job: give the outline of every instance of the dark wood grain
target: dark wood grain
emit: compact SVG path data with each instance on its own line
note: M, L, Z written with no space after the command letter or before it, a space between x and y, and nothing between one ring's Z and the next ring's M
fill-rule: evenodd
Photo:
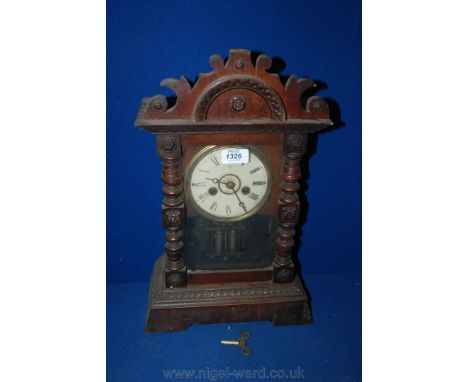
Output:
M271 267L263 269L243 269L223 271L188 271L187 276L187 282L190 284L216 284L232 282L240 282L263 281L272 280L273 271Z

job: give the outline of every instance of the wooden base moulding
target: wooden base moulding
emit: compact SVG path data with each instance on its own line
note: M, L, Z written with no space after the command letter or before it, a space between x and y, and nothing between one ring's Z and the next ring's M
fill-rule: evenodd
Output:
M255 321L271 321L273 325L296 325L312 323L312 318L308 297L298 276L294 278L292 282L280 284L270 281L240 282L228 282L213 284L189 284L185 287L166 288L164 281L164 267L167 256L163 255L156 262L151 282L145 332L171 332L182 331L195 324Z

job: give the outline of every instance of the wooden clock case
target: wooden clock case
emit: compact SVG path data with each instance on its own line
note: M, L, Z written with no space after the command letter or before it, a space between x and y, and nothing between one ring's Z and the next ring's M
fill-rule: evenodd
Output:
M305 324L311 322L309 300L298 275L293 254L295 228L298 223L300 207L298 191L301 177L300 162L306 151L308 134L313 134L332 126L327 103L317 96L309 97L303 106L300 98L306 90L316 86L313 81L292 76L283 84L278 74L267 72L273 61L263 53L253 61L249 50L233 49L225 63L220 55L212 55L209 61L214 71L200 74L193 87L183 76L178 79L169 78L162 81L161 85L171 88L178 96L175 105L169 107L167 97L160 95L142 99L135 125L157 136L157 150L162 162L163 199L162 204L162 221L166 229L164 254L156 261L151 282L146 327L147 332L181 331L194 324L222 322L269 320L275 325ZM184 256L184 237L187 220L196 213L186 199L184 188L184 175L189 162L198 151L209 145L245 145L259 147L270 163L273 181L270 197L258 214L275 216L277 224L273 233L274 249L271 264L265 267L222 270L194 270L187 266Z

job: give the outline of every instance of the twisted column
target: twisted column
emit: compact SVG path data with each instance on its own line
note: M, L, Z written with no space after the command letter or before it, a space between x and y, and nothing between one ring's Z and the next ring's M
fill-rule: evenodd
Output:
M302 133L285 133L283 136L283 155L282 178L278 202L278 223L276 239L276 252L273 263L273 281L277 283L282 283L291 282L295 275L295 270L292 258L292 253L294 245L295 227L298 223L300 208L300 204L298 192L300 188L299 180L301 179L300 161L306 150L307 139L307 135Z
M162 171L163 191L164 197L162 203L162 218L164 227L167 229L165 236L165 254L166 258L165 267L165 277L166 287L178 287L186 285L186 268L183 254L184 242L183 244L184 228L184 207L183 184L183 178L181 166L181 158L180 135L164 134L157 137L157 150L162 162Z

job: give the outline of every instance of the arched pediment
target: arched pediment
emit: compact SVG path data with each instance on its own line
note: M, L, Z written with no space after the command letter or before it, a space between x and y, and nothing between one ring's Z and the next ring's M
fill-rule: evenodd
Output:
M284 129L311 132L319 131L332 125L327 104L321 97L313 96L308 99L304 108L301 103L301 97L306 90L315 88L315 83L309 79L297 79L294 75L289 77L284 86L278 74L268 72L272 64L271 58L261 53L253 64L250 51L241 49L232 49L226 63L220 55L215 54L210 57L209 61L213 71L206 73L201 73L193 87L185 77L164 79L160 84L173 90L176 96L175 105L169 108L167 98L161 94L142 100L136 122L137 126L153 132L209 132L211 124L223 122L223 131L280 131Z

